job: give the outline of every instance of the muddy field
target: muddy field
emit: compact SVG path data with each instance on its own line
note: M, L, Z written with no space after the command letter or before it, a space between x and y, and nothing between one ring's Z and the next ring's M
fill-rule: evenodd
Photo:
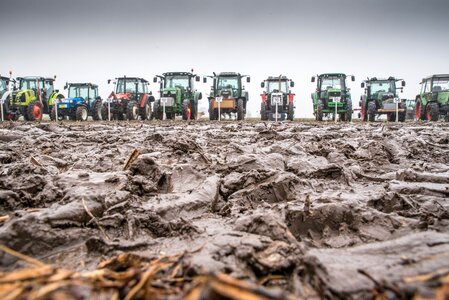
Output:
M449 295L449 125L443 123L425 124L345 124L229 122L218 123L200 122L188 124L177 122L123 123L43 123L39 124L7 123L0 125L0 243L47 264L79 272L93 271L104 260L129 252L149 260L182 253L182 277L194 278L199 275L223 273L259 285L265 298L320 298L359 299L382 295L395 299L417 296L432 298L444 288ZM23 261L0 250L0 276L27 266ZM172 298L182 297L190 288L186 282Z

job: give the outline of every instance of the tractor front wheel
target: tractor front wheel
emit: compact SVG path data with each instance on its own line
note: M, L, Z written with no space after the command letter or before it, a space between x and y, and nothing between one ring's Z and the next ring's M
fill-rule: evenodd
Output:
M438 121L439 117L439 107L437 103L431 102L433 103L428 103L426 107L426 117L427 121Z
M316 114L316 120L319 121L323 121L323 114L324 104L322 100L321 99L317 101Z
M83 105L76 107L75 118L76 116L76 121L87 121L88 117L88 112L87 108Z
M103 118L102 113L102 108L103 110L102 103L101 99L97 99L93 102L92 107L92 111L91 113L93 120L97 121L102 119ZM107 111L106 112L107 114Z
M136 101L129 101L127 105L126 113L127 119L131 121L132 120L136 120L138 116L138 106Z
M244 120L245 114L244 107L244 103L243 99L238 99L237 104L237 120Z
M183 111L182 116L183 120L188 120L189 114L191 114L190 107L189 108L190 101L188 100L184 100L183 105Z
M218 120L218 110L214 109L213 104L213 103L211 100L209 103L209 119L212 120Z
M347 100L346 107L346 112L344 113L344 117L343 119L348 122L351 122L352 120L353 109L352 108L352 102L351 100Z
M32 101L26 108L25 113L26 117L24 118L30 121L41 121L43 116L43 109L42 105L39 101L35 100L36 101Z
M424 110L423 112L421 101L418 99L417 98L415 105L415 119L418 120L423 120L424 118Z
M369 102L367 108L368 121L370 122L374 122L375 121L376 109L376 104L373 102Z
M100 111L101 116L101 119L104 120L104 121L109 120L108 111L108 107L107 103L104 103L101 107L101 113Z
M194 100L190 100L190 107L191 113L190 111L191 116L190 119L192 120L196 120L197 116L198 108L198 103Z
M294 119L294 106L292 102L291 101L288 105L287 119L291 121L295 120Z
M50 114L50 118L52 121L56 121L56 103L52 108ZM58 121L62 121L64 118L65 117L60 114L58 114Z

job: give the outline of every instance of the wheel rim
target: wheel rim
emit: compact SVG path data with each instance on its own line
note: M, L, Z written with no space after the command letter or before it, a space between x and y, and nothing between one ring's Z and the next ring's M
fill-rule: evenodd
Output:
M82 115L82 120L85 121L83 120L87 120L87 111L88 110L84 109L82 111L81 117Z
M34 118L39 120L42 116L42 112L41 108L37 105L34 105L33 108L33 116L36 117Z
M431 121L432 117L431 119L431 108L428 104L427 106L426 113L427 120L430 121Z
M362 121L365 121L365 114L366 114L364 105L362 105L361 109L361 113Z
M417 102L416 107L415 115L417 120L419 120L421 116L421 106L420 102Z

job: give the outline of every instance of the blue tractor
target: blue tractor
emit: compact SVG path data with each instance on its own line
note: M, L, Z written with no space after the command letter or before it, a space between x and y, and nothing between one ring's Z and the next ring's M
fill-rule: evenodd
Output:
M89 115L95 120L101 120L101 114L102 100L98 94L98 85L87 83L66 83L64 89L68 89L68 97L60 100L53 108L50 115L51 120L56 120L56 115L59 121L68 118L71 120L78 121L87 121Z

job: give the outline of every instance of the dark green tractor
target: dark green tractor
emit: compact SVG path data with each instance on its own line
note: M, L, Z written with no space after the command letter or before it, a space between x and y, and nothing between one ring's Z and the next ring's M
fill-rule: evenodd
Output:
M449 121L449 74L442 74L438 75L433 75L423 79L421 83L421 90L420 94L416 96L415 105L415 112L416 120L422 120L435 121L439 120L440 116L444 115L446 121Z
M346 78L347 80L347 75L340 73L327 73L316 76L318 77L313 76L311 80L313 82L317 82L316 92L312 93L312 98L314 110L314 114L317 121L322 121L324 117L332 116L335 121L339 116L341 121L351 121L353 111L350 90L347 85ZM351 80L355 82L355 77L351 75Z
M361 108L361 117L362 121L367 121L374 122L376 117L386 113L387 117L387 121L394 122L396 119L396 103L398 106L398 121L402 122L406 121L407 107L406 99L399 99L399 95L396 91L400 89L402 93L405 85L405 81L401 79L397 79L393 77L390 77L386 79L372 77L361 83L361 87L365 89L365 93L361 97L359 104ZM397 88L397 82L401 82L401 86ZM394 102L398 100L398 103Z
M56 99L61 99L65 97L54 89L54 83L56 76L53 78L46 78L38 76L31 76L27 77L17 77L18 86L18 90L14 90L10 99L7 103L6 107L9 118L16 121L22 114L26 121L40 121L44 114L50 114L51 111Z
M219 116L219 108L220 110L220 114L226 114L230 115L233 113L237 113L237 120L243 120L246 113L247 102L249 99L249 95L242 83L242 79L246 77L246 82L250 83L250 77L247 75L241 75L240 73L228 72L223 72L219 74L213 73L213 76L208 76L209 78L213 78L213 85L211 89L209 100L209 116L210 120L218 120ZM207 81L207 77L203 78L205 84Z
M166 119L175 119L176 115L182 115L183 120L191 119L195 120L197 118L198 110L198 101L202 99L202 93L197 91L194 86L194 81L201 81L199 76L189 72L168 72L157 76L152 80L156 83L160 78L160 99L156 100L153 107L153 116L157 119L163 120L164 106L165 104L165 111Z

